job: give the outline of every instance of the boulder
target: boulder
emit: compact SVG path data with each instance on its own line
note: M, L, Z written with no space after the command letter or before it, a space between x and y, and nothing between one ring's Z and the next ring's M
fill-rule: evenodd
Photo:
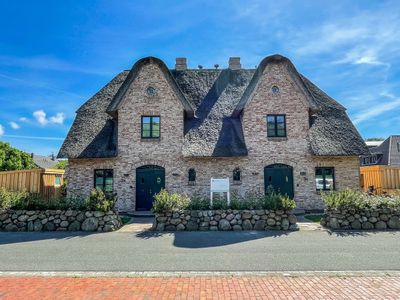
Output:
M18 221L21 222L26 222L29 217L28 215L21 215L18 217Z
M96 231L98 227L98 219L94 217L88 217L82 224L82 230L85 231Z
M199 230L198 229L198 225L197 223L192 221L188 221L187 225L186 226L186 230L191 231ZM216 222L215 226L217 224Z
M270 226L274 226L276 223L275 219L271 218L267 219L267 225Z
M68 226L68 230L71 231L79 231L81 226L80 222L75 220L76 221L74 221Z
M230 221L234 219L235 217L235 215L233 214L229 214L226 216L226 220Z
M41 231L43 228L43 226L40 220L38 219L34 221L33 226L33 230L36 231Z
M288 219L287 218L283 218L285 219L282 219L281 224L282 229L284 230L288 230L290 225L290 223Z
M235 225L232 227L233 231L241 231L242 229L243 228L239 225Z
M247 219L243 221L242 224L242 229L245 230L252 230L253 228L252 224L251 223L248 219Z
M104 212L100 211L96 211L93 213L94 217L99 218L104 216L106 214Z
M165 223L158 223L156 227L155 228L156 231L164 231L165 229Z
M386 229L387 227L386 223L383 221L378 221L375 225L375 229L382 230Z
M244 211L242 214L242 219L250 219L252 216L251 212L247 211Z
M265 228L266 221L264 220L260 220L256 221L256 222L254 226L254 230L264 230Z
M296 224L297 222L297 217L294 215L289 215L288 218L290 224Z
M361 222L358 220L353 220L355 221L351 222L351 228L354 229L361 229L362 227Z
M332 229L336 229L340 228L340 226L338 222L337 218L330 218L329 223L329 227Z
M231 226L229 222L230 221L225 220L227 219L223 219L219 221L219 229L223 231L226 231L231 230Z
M185 229L185 225L184 225L181 223L177 225L176 228L177 231L184 231Z
M369 230L374 229L374 225L370 222L363 222L362 225L362 229Z
M68 227L69 223L69 222L65 220L61 222L60 225L60 226L64 228Z
M47 222L44 226L44 230L49 231L53 231L55 230L55 226L53 222Z
M169 225L165 227L165 230L168 231L175 231L176 229L177 228L173 225Z
M9 223L11 224L8 224L5 228L6 231L18 231L18 227L16 225Z
M400 229L400 220L399 216L393 216L389 219L388 224L389 228L394 229Z

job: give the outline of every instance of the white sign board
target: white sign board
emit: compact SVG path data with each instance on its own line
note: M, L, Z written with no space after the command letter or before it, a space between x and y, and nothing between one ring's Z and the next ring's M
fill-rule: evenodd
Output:
M210 202L212 207L213 199L213 193L216 192L226 192L227 194L227 200L228 206L230 203L230 193L229 178L225 178L221 179L211 178L210 195Z
M219 179L217 179L211 178L211 192L229 192L229 178Z

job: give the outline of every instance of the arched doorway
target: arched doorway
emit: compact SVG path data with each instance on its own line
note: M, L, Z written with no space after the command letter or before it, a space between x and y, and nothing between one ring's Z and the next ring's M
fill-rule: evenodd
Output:
M154 197L154 195L161 191L161 189L165 187L165 169L162 167L154 165L146 165L140 167L136 169L136 210L149 210L152 208Z
M293 167L283 164L275 164L264 167L264 175L265 191L267 190L268 186L272 186L277 193L285 194L291 198L295 197L294 196L293 175Z

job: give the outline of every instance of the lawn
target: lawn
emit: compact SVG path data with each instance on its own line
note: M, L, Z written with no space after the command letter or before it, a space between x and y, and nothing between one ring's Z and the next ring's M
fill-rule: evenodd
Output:
M319 223L322 217L322 215L316 214L311 214L309 215L305 215L304 217L309 220L316 223Z

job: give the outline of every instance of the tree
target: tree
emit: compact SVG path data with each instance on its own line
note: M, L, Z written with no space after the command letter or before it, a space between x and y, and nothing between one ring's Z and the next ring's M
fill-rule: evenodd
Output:
M31 169L36 167L31 155L27 153L10 146L10 143L0 142L0 171L7 171L27 169Z
M61 160L55 165L55 169L60 169L65 170L68 164L68 160Z

